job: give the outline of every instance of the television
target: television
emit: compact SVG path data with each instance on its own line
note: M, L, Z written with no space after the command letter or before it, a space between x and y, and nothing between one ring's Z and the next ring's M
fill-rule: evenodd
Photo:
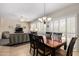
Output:
M23 28L16 28L15 31L15 33L23 33Z

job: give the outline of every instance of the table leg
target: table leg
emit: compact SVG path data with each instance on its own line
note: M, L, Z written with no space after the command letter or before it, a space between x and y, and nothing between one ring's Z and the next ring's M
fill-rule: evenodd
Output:
M64 45L64 50L66 50L67 46L67 41Z
M51 56L55 56L55 52L56 50L55 49L51 49Z

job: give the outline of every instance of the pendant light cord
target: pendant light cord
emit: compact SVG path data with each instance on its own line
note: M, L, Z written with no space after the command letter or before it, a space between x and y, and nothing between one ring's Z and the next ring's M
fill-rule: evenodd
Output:
M46 4L44 2L44 17L46 13L45 14L46 10L45 12Z

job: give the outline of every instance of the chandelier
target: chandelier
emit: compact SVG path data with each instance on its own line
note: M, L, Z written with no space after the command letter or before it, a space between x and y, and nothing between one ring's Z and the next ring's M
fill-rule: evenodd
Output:
M50 21L51 21L51 17L46 17L46 4L44 2L44 13L43 17L37 19L39 20L39 21L45 24Z

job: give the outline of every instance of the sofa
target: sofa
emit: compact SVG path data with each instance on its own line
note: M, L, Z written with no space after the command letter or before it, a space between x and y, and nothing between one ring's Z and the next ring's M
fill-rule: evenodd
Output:
M29 42L29 37L28 33L11 33L13 34L9 34L9 38L7 39L1 39L0 41L0 45L12 45L21 43L28 42Z

